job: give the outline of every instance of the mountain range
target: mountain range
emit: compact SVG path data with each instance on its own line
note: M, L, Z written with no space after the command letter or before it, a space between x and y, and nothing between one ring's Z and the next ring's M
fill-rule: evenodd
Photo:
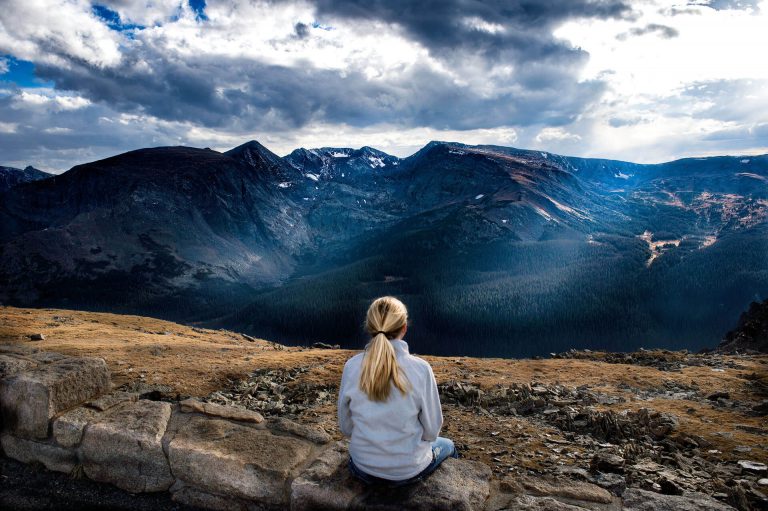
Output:
M0 168L0 302L24 306L50 306L137 313L196 324L229 328L291 344L325 341L353 347L365 342L360 325L370 299L382 294L396 294L408 304L412 322L408 338L414 352L487 356L529 356L572 348L602 348L620 351L656 346L696 349L717 344L750 302L768 297L768 156L691 158L655 165L573 157L504 147L432 142L408 158L399 158L370 147L299 149L281 158L254 140L224 153L187 147L141 149L76 167L60 175L47 176L24 171L26 178L10 177L19 169Z

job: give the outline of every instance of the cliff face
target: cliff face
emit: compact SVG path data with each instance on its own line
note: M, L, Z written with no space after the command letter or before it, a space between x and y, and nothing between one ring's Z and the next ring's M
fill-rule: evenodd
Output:
M439 385L445 418L442 435L454 439L463 458L488 468L467 470L464 497L445 489L468 509L556 509L566 503L585 509L717 509L762 509L767 452L764 440L768 393L768 356L757 355L696 354L656 350L622 354L574 351L539 360L423 356L432 365ZM288 347L229 331L192 328L150 318L60 310L19 309L6 307L1 309L0 344L61 353L65 356L93 356L105 358L115 388L150 403L159 398L164 406L148 405L161 423L168 403L173 411L190 395L210 405L198 405L182 417L196 417L214 404L262 415L271 434L295 436L295 431L324 431L331 442L315 448L319 466L295 479L298 502L322 502L323 495L300 493L313 487L328 487L342 493L352 484L336 478L345 472L318 468L337 465L345 457L335 419L335 399L343 363L356 351ZM197 418L192 425L170 422L187 436L177 439L180 464L197 451L200 435L216 437L224 425ZM203 479L189 473L185 498L193 498ZM114 421L93 432L109 436L115 427ZM89 472L98 474L98 465L91 455ZM44 341L30 342L29 335L43 333ZM476 501L486 488L488 493L481 507ZM455 489L457 479L452 476L444 483ZM227 434L254 435L239 428ZM419 346L412 342L411 351L418 354ZM230 459L223 445L221 459Z
M737 327L733 330L727 333L724 339L717 348L718 351L731 353L736 352L749 352L768 353L768 299L760 303L756 302L752 302L748 310L741 315Z

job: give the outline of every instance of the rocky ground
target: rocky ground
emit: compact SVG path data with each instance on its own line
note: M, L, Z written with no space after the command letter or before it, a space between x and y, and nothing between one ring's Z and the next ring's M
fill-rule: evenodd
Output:
M443 435L454 439L463 457L483 462L493 470L497 485L522 486L535 494L537 485L551 485L547 491L587 491L592 486L578 486L586 480L619 495L627 488L661 497L699 492L739 509L768 509L768 422L768 355L704 354L650 350L627 354L571 351L540 360L484 359L461 357L423 357L431 363L440 387L445 417ZM0 309L0 343L32 343L47 351L105 357L117 385L158 399L176 400L193 395L214 403L239 405L272 416L277 415L323 426L335 438L340 438L335 422L335 399L343 362L356 352L336 349L289 348L227 331L202 330L148 318L58 310L4 308ZM33 334L42 334L43 340L30 341ZM411 344L411 351L418 354L418 346Z

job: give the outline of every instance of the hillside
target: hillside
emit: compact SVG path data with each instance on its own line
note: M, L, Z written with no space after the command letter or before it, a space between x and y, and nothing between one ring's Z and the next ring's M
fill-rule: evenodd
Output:
M573 157L506 147L433 142L404 159L368 147L299 149L282 158L253 140L224 153L187 147L146 148L74 167L60 176L18 185L0 194L0 302L14 306L55 307L149 315L200 326L228 328L294 345L320 340L350 348L358 338L355 321L374 297L392 293L406 299L413 318L412 338L436 355L539 356L573 347L617 351L656 347L697 350L718 343L750 302L768 297L768 156L691 158L655 165Z
M493 469L495 480L509 488L544 486L549 475L576 482L585 478L616 493L625 485L668 494L695 490L715 497L743 509L763 509L765 487L758 485L759 474L743 473L736 462L744 460L768 464L765 418L768 395L768 356L749 356L660 351L643 351L627 354L571 351L546 359L513 359L424 356L432 364L441 392L445 416L444 435L454 439L466 458L483 462ZM335 424L335 395L344 361L355 351L288 347L225 330L205 330L145 317L51 309L26 309L3 307L0 311L0 344L19 344L69 355L105 357L116 386L171 401L193 395L215 402L249 407L267 416L278 415L322 426L334 437L340 437ZM590 465L599 464L607 475L596 476ZM44 341L29 341L29 335L43 333ZM411 341L411 352L419 354L419 346Z

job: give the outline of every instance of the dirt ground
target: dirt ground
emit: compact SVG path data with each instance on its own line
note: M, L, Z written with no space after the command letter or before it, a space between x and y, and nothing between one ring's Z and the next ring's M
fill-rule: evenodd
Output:
M0 343L22 343L69 355L102 357L108 362L115 386L142 381L148 384L166 385L181 397L194 396L204 397L259 369L308 367L301 377L306 384L338 385L344 363L355 351L286 347L264 340L250 340L237 332L199 329L146 317L65 310L0 307ZM690 400L647 397L640 398L626 388L654 391L665 385L697 386L701 395L727 391L735 401L754 401L752 381L768 382L768 356L740 357L722 357L727 364L723 369L707 366L685 367L678 371L665 371L642 365L608 363L596 360L550 359L543 360L424 356L433 367L438 383L453 381L470 383L484 389L499 385L541 383L573 387L588 386L591 391L622 397L623 402L596 406L601 409L620 411L646 408L673 414L679 419L679 432L699 435L712 444L708 455L722 461L745 459L768 463L768 426L765 418L746 413L742 409L715 406L705 399ZM583 463L578 446L552 449L553 444L565 443L561 432L556 428L515 416L498 416L470 407L444 406L445 420L442 435L453 439L466 457L485 462L498 473L543 470L547 467ZM303 412L302 419L323 425L333 436L340 437L336 425L334 403L326 403ZM30 334L44 334L45 341L30 341ZM411 351L417 353L419 347L411 345Z

